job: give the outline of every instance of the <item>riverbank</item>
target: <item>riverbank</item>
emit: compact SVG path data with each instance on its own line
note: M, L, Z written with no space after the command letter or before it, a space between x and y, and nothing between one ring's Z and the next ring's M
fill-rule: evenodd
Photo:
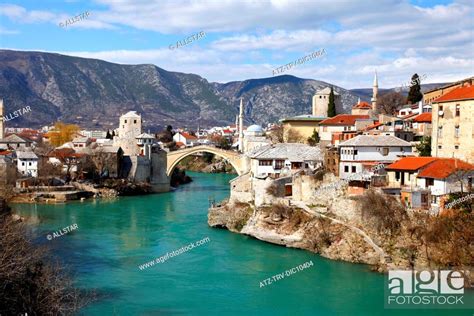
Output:
M382 316L441 316L466 315L465 311L447 310L390 310L384 308L384 275L370 271L367 266L326 259L312 252L265 243L247 236L209 227L207 221L209 197L219 201L229 197L229 181L235 177L227 174L209 174L189 172L192 182L168 193L92 200L79 203L47 205L17 204L13 205L14 212L34 223L34 236L39 243L46 243L51 249L51 255L62 260L76 275L76 285L87 290L95 289L99 299L78 313L82 315L156 315L160 314L211 315L218 313L226 315L254 314L257 309L260 315L314 315L316 310L319 316L346 315L363 316L367 315ZM139 270L139 265L207 237L210 242L143 270ZM260 287L260 282L282 272L310 261L315 265L265 287ZM49 241L46 235L76 223L78 228L74 231ZM465 299L474 299L468 292Z
M348 208L354 213L349 222L323 205L308 205L304 203L287 200L285 205L281 202L271 205L256 207L250 203L226 201L209 209L208 224L212 227L225 228L235 233L244 234L269 243L311 251L329 259L368 264L377 272L386 272L390 270L449 268L453 267L469 271L469 275L474 276L474 243L472 231L474 223L473 214L463 214L442 218L434 218L420 214L403 213L401 207L390 215L389 209L396 209L396 205L382 204L379 196L367 196L363 201L339 199L337 205L348 205L353 202L358 208ZM381 223L374 213L364 216L359 207L370 208L376 213L379 206L393 219L383 218L387 223ZM474 286L473 277L465 286L470 287Z

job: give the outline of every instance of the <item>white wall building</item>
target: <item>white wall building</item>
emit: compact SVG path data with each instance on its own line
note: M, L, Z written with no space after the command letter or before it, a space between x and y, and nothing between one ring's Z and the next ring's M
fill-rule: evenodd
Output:
M37 177L38 175L38 158L36 154L32 152L17 151L16 153L17 159L17 169L19 173L25 176L33 177Z
M313 170L318 168L322 165L323 159L323 155L318 147L313 147L305 144L295 143L278 143L278 144L262 146L249 153L251 168L251 172L254 176L259 178L263 177L272 176L277 177L281 175L290 175L295 172L304 169L309 169Z
M179 142L184 144L188 147L193 147L191 146L199 145L198 138L195 136L185 132L178 132L173 136L173 140L177 143Z
M392 162L402 157L412 155L412 147L410 143L396 137L383 135L379 136L365 135L360 135L339 144L340 156L339 173L340 179L355 179L354 175L360 175L364 172L371 170L373 165L382 163L387 164Z

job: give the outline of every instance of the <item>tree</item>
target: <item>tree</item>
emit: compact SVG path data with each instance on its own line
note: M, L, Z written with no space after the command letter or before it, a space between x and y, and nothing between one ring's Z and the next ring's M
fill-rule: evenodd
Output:
M315 146L319 143L320 139L318 132L314 128L313 133L307 140L307 141L310 146Z
M332 117L336 115L336 111L335 100L333 88L331 86L331 90L329 95L328 108L328 117Z
M74 124L68 124L61 122L56 122L52 130L48 133L50 137L50 143L54 146L56 147L61 145L72 140L78 132L79 130L79 126Z
M275 127L270 131L269 136L273 144L274 143L283 143L284 141L284 136L283 138L284 133L284 129L282 125L279 125Z
M418 152L420 157L421 156L426 157L430 157L431 155L431 137L429 136L425 136L427 137L423 137L420 143L421 144L416 145L416 149Z
M218 146L219 147L223 149L228 150L231 148L231 144L229 140L225 137L221 137L219 141Z
M297 130L290 128L286 134L286 142L289 143L302 143L304 142L304 138L303 137Z
M407 99L408 102L413 104L418 102L423 99L423 95L421 92L420 80L418 74L415 73L412 77L411 80L411 84Z
M385 114L392 115L402 107L402 106L406 104L406 99L401 93L391 91L393 92L388 92L382 95L379 100L378 103L378 108L380 112L380 113Z

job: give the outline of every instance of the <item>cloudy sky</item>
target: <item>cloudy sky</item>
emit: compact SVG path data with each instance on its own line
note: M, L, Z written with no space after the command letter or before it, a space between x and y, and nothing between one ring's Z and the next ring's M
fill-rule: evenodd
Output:
M4 0L0 7L0 47L6 49L44 51L99 59L124 64L136 64L151 63L167 70L198 74L211 81L224 82L271 77L273 69L324 48L327 54L284 72L298 77L322 80L347 88L371 87L374 70L379 73L379 86L388 88L408 84L412 73L426 76L425 83L453 81L474 75L474 2L470 0L360 0L208 0L198 1L176 0L105 0L75 1L30 0L14 1ZM203 31L204 37L178 49L170 49L176 42ZM65 28L58 25L67 19L88 11L89 17Z

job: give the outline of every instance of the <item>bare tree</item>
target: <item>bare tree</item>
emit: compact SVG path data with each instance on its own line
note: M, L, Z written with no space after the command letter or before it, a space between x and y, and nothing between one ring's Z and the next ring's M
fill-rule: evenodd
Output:
M290 128L286 134L286 142L289 143L304 143L304 138L301 134L301 133L294 129Z
M404 97L401 93L392 91L387 93L383 94L378 101L378 106L379 110L382 114L386 114L391 115L398 111L402 106L406 104L406 97Z

